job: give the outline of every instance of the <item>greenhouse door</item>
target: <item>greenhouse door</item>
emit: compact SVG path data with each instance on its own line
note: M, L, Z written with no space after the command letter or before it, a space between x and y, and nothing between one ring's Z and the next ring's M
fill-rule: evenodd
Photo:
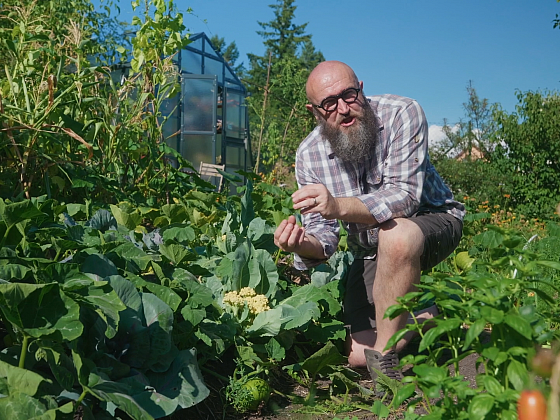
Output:
M225 122L224 126L225 140L226 171L233 173L238 170L246 171L247 163L247 122L246 117L247 113L244 94L242 91L228 87L225 93Z
M216 113L217 103L217 79L215 75L202 75L182 74L181 109L182 113L181 126L181 138L179 151L184 158L190 161L197 171L201 162L216 164L221 162L221 145L216 142L217 117Z

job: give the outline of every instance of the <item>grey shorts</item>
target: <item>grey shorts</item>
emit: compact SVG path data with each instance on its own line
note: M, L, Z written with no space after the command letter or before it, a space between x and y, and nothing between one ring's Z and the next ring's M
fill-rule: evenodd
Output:
M346 325L352 333L375 328L375 307L373 303L373 286L377 264L377 259L356 259L352 264L347 276L344 303L344 320ZM426 270L430 269L442 261L453 252L461 239L463 222L448 213L424 213L412 216L408 220L412 221L419 226L425 237L423 253L421 257L421 269Z

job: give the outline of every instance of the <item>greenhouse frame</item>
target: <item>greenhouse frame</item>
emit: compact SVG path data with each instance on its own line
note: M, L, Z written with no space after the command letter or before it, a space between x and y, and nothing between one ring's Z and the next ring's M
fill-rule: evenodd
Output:
M239 170L252 170L248 112L246 104L247 91L238 77L226 61L214 48L205 33L198 33L189 38L191 42L176 54L173 59L181 85L181 93L164 102L161 109L162 117L168 117L163 128L163 133L168 145L176 150L198 170L203 164L225 165L225 171L234 174ZM123 77L129 65L119 67ZM218 179L209 179L217 185Z

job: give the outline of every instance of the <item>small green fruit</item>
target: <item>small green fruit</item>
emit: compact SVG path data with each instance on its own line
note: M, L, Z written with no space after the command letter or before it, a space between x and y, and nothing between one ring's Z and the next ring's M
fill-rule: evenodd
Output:
M248 402L247 407L250 410L256 410L262 402L267 402L269 398L270 394L270 388L267 382L263 379L257 378L258 379L253 379L247 382L243 387L250 392L252 396L252 400Z

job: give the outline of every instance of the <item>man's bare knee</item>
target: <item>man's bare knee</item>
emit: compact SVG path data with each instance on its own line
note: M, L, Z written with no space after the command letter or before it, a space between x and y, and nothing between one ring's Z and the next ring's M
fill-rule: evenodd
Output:
M391 255L391 258L406 260L410 258L419 257L423 250L424 236L420 228L414 223L406 219L395 219L382 224L379 230L379 251L381 255L386 254Z

